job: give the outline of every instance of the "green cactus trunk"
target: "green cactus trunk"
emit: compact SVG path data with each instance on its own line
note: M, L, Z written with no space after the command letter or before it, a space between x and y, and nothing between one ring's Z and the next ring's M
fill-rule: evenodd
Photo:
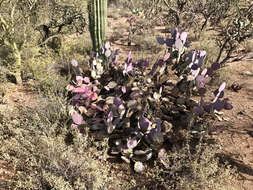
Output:
M103 45L104 44L106 39L107 23L107 0L90 0L89 5L88 3L89 17L89 27L92 41L93 45L93 49L94 51L98 51Z

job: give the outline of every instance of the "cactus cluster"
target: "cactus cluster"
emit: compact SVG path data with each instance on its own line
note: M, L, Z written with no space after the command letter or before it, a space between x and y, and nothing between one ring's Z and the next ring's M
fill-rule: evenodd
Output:
M126 162L134 164L134 168L136 172L140 172L144 170L144 163L152 158L156 158L165 145L174 142L174 137L179 129L184 129L193 134L192 139L197 135L201 135L203 130L202 121L205 117L213 115L215 110L219 111L223 109L230 110L232 106L227 98L223 98L226 84L224 82L214 93L214 99L210 101L206 101L205 95L207 90L205 85L209 82L213 72L221 67L218 63L213 63L211 67L202 69L205 62L206 52L202 50L193 50L186 53L186 49L189 45L187 38L187 32L180 33L177 29L172 29L170 38L165 39L160 37L157 39L159 43L167 46L168 50L164 55L160 56L155 63L151 63L148 59L140 60L134 62L130 51L124 64L117 63L118 50L112 50L110 44L106 43L103 48L92 56L89 63L90 73L84 76L80 73L71 84L67 86L67 90L73 94L73 98L70 100L69 111L73 122L72 127L78 127L82 132L84 128L89 128L91 133L97 138L105 137L109 137L109 149L108 153L112 156L119 157ZM171 82L168 72L170 65L174 69L180 80L176 83ZM199 102L191 98L193 90L201 96ZM75 61L73 65L77 70L79 65Z

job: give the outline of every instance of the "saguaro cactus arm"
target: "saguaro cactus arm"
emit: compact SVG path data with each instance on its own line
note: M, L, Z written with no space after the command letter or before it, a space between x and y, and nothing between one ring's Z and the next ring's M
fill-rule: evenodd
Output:
M90 0L89 5L88 3L89 17L89 27L93 45L93 49L94 51L98 51L100 47L104 44L106 39L107 23L107 0Z

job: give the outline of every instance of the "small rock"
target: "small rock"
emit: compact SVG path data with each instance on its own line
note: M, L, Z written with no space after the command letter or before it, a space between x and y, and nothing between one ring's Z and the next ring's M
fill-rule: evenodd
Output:
M237 116L238 121L239 120L242 120L244 118L241 116Z
M253 136L253 131L247 131L247 134L251 136L252 138Z
M231 87L231 90L235 91L233 92L237 92L243 87L241 85L235 82L231 85L230 89Z
M222 117L221 117L218 115L215 116L217 117L219 121L223 121Z
M223 120L226 121L230 121L230 118L226 117L223 117Z
M126 157L125 156L121 156L121 159L125 161L126 163L130 164L130 160Z
M20 99L16 98L12 101L17 102L19 102L19 100Z
M225 113L220 111L215 110L214 109L214 113L217 115L223 115Z
M245 74L243 75L250 76L252 77L253 76L253 72L247 71L243 73Z
M134 170L138 173L139 173L143 172L145 168L142 162L136 162L134 165Z
M173 127L173 126L170 122L164 121L163 124L164 129L166 133L170 132Z
M179 98L176 100L177 104L181 105L185 104L185 99L183 98Z
M167 82L168 84L172 84L174 87L177 83L177 81L175 80L168 80Z

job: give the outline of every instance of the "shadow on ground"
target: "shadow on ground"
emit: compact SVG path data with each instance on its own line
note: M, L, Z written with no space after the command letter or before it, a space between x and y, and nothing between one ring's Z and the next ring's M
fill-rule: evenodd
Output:
M242 161L232 158L237 155L232 154L228 154L220 153L216 155L219 159L221 164L227 163L232 166L231 167L235 169L239 172L240 176L244 178L244 179L247 177L240 175L242 174L246 174L250 176L253 176L253 168L252 168L249 166L245 164ZM252 179L248 179L246 180L253 181Z

